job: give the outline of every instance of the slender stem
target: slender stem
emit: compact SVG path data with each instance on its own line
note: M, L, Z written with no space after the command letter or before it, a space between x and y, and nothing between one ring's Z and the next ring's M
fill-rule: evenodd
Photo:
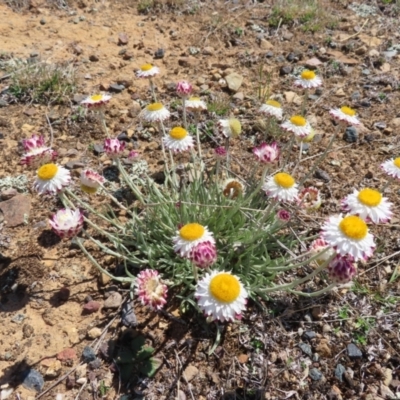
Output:
M155 92L155 88L154 83L152 78L150 76L149 80L150 84L150 87L152 95L153 102L157 102L157 98Z
M218 177L220 169L220 164L221 162L219 158L217 158L216 163L216 169L215 173L217 177Z
M106 123L105 118L104 109L101 107L99 110L100 121L103 128L108 139L110 137Z
M198 281L198 273L197 268L193 262L192 264L192 269L194 278L197 283Z
M293 176L295 172L299 165L300 165L302 156L303 148L303 142L304 141L300 140L299 147L299 156L298 161L294 168L292 172L292 174Z
M187 119L186 101L187 100L186 96L185 95L182 99L183 109L183 118L184 126L185 130L188 130Z
M307 112L306 105L307 107L308 97L308 89L305 89L304 94L302 105L301 111L301 115L304 116L305 116Z
M83 252L98 270L112 279L121 282L132 282L132 278L128 277L116 277L100 266L96 260L94 258L86 249L82 244L80 239L76 241L78 245Z
M200 138L199 119L199 116L197 112L196 114L196 137L198 149L198 152L200 161L201 163L202 157L201 145Z
M330 291L335 287L336 287L336 284L333 283L318 291L310 293L303 292L301 291L289 290L290 293L308 298L317 297Z
M229 138L228 136L225 140L226 159L227 170L231 169L230 168L230 161L229 144Z
M295 134L294 136L293 132L290 140L284 150L285 151L287 151L287 153L286 157L282 166L283 169L285 169L286 165L287 165L291 154L291 150L293 146L295 139Z

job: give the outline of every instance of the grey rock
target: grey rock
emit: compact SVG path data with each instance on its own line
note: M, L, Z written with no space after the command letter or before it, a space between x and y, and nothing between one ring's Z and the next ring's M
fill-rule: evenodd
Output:
M123 85L117 84L113 83L115 84L111 84L109 88L109 91L115 93L121 93L124 89L125 91L125 86Z
M95 360L96 359L96 355L94 351L90 346L86 346L83 350L82 354L82 358L84 362L88 363Z
M160 59L164 58L165 52L165 50L161 48L157 50L156 50L154 54L154 58L156 59Z
M129 40L128 35L125 33L120 33L118 37L118 45L127 45Z
M346 142L350 143L354 143L357 142L358 136L358 134L356 128L352 126L348 127L347 126L345 133L343 134L343 138Z
M371 74L371 71L368 69L363 69L362 72L363 75L367 76Z
M103 144L94 144L93 149L94 154L97 156L103 153L104 153L104 149Z
M375 123L374 122L374 127L379 128L377 129L382 130L386 128L386 123L382 121L380 121Z
M367 99L364 99L360 101L360 105L367 108L371 106L371 102Z
M131 302L126 302L128 303L125 303L122 309L121 318L122 324L127 327L135 327L137 324L137 319Z
M320 355L318 353L314 353L312 358L313 362L319 362L320 358Z
M274 55L275 54L271 51L268 51L265 55L266 58L272 58Z
M22 314L16 314L11 320L11 321L16 323L19 324L23 322L26 317L26 315Z
M323 88L319 87L320 88L316 88L315 93L315 95L320 96L323 94Z
M89 365L90 369L95 370L100 368L101 367L101 363L100 359L96 358L96 359L90 362L89 361Z
M79 104L88 97L86 95L76 94L73 96L73 101L75 104Z
M44 380L42 375L37 371L33 369L29 369L23 373L23 382L22 382L24 387L30 390L36 390L34 391L40 392L42 389L44 385Z
M285 40L290 41L293 37L294 36L293 33L286 31L285 30L282 34L282 38Z
M117 137L118 140L128 142L130 141L130 139L126 132L124 131L120 133Z
M311 346L306 343L302 342L297 346L303 351L303 352L311 358L312 356L312 351Z
M104 303L104 307L105 309L109 308L110 309L114 309L118 308L121 304L122 300L122 297L120 293L116 292L112 292L109 296L105 301Z
M350 359L358 359L362 358L363 354L361 351L355 344L351 343L347 346L347 353Z
M292 62L297 60L297 58L295 54L295 53L292 52L288 54L286 58L288 60L286 61Z
M304 338L308 340L314 339L316 337L316 333L313 331L305 331L303 335L303 339Z
M309 376L310 376L312 380L317 381L321 380L323 378L323 374L316 368L311 368L309 372Z
M343 376L346 371L345 367L341 364L338 364L335 369L335 377L341 382L343 382Z
M287 66L282 66L279 72L281 77L282 76L287 75L291 73L293 68L292 67L291 65L285 65Z
M351 98L353 100L359 100L361 97L361 93L358 91L356 91L352 93Z
M45 25L46 23L46 21L43 17L40 21L41 26L42 25Z
M7 101L3 99L0 99L0 107L7 107L9 105Z
M237 92L243 82L243 76L237 73L231 73L225 77L225 79L227 83L228 88L232 91Z
M316 178L324 181L327 182L331 180L330 175L326 172L320 169L317 169L314 174L315 179Z

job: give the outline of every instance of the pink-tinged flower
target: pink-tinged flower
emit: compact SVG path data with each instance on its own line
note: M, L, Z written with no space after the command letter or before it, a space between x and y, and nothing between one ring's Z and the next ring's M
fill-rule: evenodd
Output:
M216 148L215 147L214 153L216 158L219 159L225 159L227 155L227 152L225 147L221 146Z
M281 221L285 223L289 222L291 218L291 216L290 212L284 209L281 209L277 211L276 217Z
M24 150L28 152L37 148L47 147L45 145L45 140L44 136L40 136L35 134L33 134L31 138L22 140L22 144L24 148Z
M26 152L21 159L21 164L26 165L30 167L37 168L44 164L48 163L55 160L57 153L49 147L46 146L44 136L39 136L34 134L30 139L26 139L22 141L23 146Z
M352 260L347 257L343 257L338 254L329 264L327 270L328 275L332 283L339 284L344 284L350 282L356 276L357 272L357 265Z
M356 111L349 107L345 106L344 106L339 109L331 109L329 112L331 116L335 119L345 123L349 125L353 125L355 126L360 125L360 122L358 118L357 119Z
M109 157L113 159L117 158L121 156L125 148L125 142L118 140L117 138L113 139L107 138L109 139L105 139L104 144L104 149L106 153Z
M166 303L167 293L168 290L166 285L161 279L158 271L154 270L147 269L142 271L137 275L135 284L136 288L135 293L138 297L140 301L143 305L147 306L154 310L161 310Z
M318 256L315 260L319 266L320 265L321 265L327 261L335 254L335 252L328 244L324 239L320 238L318 238L312 242L309 249L311 257Z
M85 99L81 102L81 104L89 108L97 108L101 107L109 102L112 97L110 95L102 94L97 94L90 96Z
M137 151L133 150L131 150L128 155L128 159L133 160L138 158L139 156L140 158L140 154Z
M189 96L191 94L192 90L193 89L191 84L189 82L185 81L179 81L177 84L176 88L177 94L181 97L185 98Z
M307 187L309 188L304 188L298 193L299 203L300 207L304 209L308 212L314 211L318 209L321 205L322 201L321 200L320 192L317 188L313 187Z
M157 75L160 71L158 67L154 66L151 64L145 64L141 66L139 70L136 71L136 76L140 78L151 78Z
M280 151L276 142L275 142L270 145L269 145L265 143L261 143L259 147L255 147L253 150L254 155L255 155L258 160L259 161L263 163L272 163L278 160L279 159Z
M191 252L189 257L190 261L194 264L199 268L208 268L216 262L217 258L217 250L215 244L211 242L202 242L193 248Z
M69 208L65 208L58 211L52 217L49 221L53 231L61 238L71 238L77 235L81 230L83 226L83 213L78 209L74 210Z
M37 171L36 178L33 185L36 191L40 194L55 194L63 190L70 183L71 177L70 172L65 168L52 163L48 163L41 166Z
M87 169L82 171L80 178L81 184L81 188L84 192L89 193L95 193L100 186L105 182L105 178L96 172L90 169Z

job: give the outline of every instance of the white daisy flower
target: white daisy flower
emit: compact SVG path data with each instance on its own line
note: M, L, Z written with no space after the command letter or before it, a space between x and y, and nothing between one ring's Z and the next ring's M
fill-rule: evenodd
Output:
M397 158L386 161L382 164L381 163L381 167L388 175L398 179L400 179L400 157L397 157Z
M195 297L200 308L208 318L210 320L218 320L222 322L228 321L233 321L236 319L241 319L243 311L245 310L248 295L239 278L229 272L212 271L211 273L207 273L198 283L195 292Z
M186 151L194 147L193 137L188 134L187 130L181 127L175 127L170 131L169 135L163 137L162 139L164 143L165 148L174 152L181 152Z
M49 222L54 232L61 238L71 238L77 235L81 230L83 226L84 219L83 218L83 213L78 209L72 210L74 209L66 208L58 211L52 217Z
M298 200L298 192L297 185L294 178L290 175L286 173L280 172L271 177L263 184L262 188L266 193L266 195L278 201L289 202L293 202Z
M34 184L34 188L41 194L54 194L60 191L69 184L71 179L70 172L65 168L52 163L41 166L37 171L37 175Z
M227 138L234 138L239 136L241 132L241 124L239 120L235 118L231 118L229 119L219 120L217 123L218 128L220 133L221 133Z
M140 117L146 121L151 123L164 121L170 117L170 112L165 108L163 104L159 103L152 103L147 106L141 111L140 116Z
M351 214L357 215L368 222L371 221L374 223L386 223L391 219L392 215L391 208L392 204L378 191L370 188L365 188L360 191L356 190L342 201L342 205L343 209Z
M185 258L189 258L192 250L194 248L199 244L205 242L210 242L215 245L215 240L212 233L206 227L201 225L197 223L190 223L183 226L177 233L173 240L174 245L173 246L174 251L180 254L180 256Z
M188 111L196 112L200 111L204 111L207 110L207 106L205 102L203 101L198 97L191 97L185 102L185 106Z
M356 111L349 107L345 106L344 106L339 109L333 109L329 111L330 115L341 122L345 122L349 125L360 125L360 122L356 115Z
M265 104L264 104L259 108L259 112L264 114L268 116L272 116L279 120L283 119L282 118L283 110L280 103L277 101L270 99L271 100L267 100Z
M293 133L300 138L304 138L311 134L312 133L312 129L310 123L303 117L299 115L296 115L292 117L291 116L290 120L284 122L281 126L281 128L285 130Z
M158 67L154 66L151 64L145 64L141 66L139 70L136 71L136 76L140 78L151 78L158 74L160 72Z
M331 216L322 228L321 236L325 241L329 245L335 249L336 253L342 256L348 256L352 257L354 261L365 260L372 256L375 248L374 237L369 231L366 222L359 217L353 215L342 217L342 215L338 215L334 216Z
M245 192L245 187L239 180L231 178L226 180L225 181L222 185L222 192L224 196L230 199L235 199L240 196L242 196Z
M81 189L85 192L90 194L95 193L100 186L105 182L105 178L99 174L97 172L90 169L87 169L82 171L80 178L81 185Z
M112 97L112 96L105 94L97 94L90 96L85 99L81 102L81 104L89 108L93 108L100 107L109 102Z
M314 71L309 70L305 70L301 73L300 78L298 78L294 83L294 85L306 89L316 88L322 85L322 81L320 77L316 75Z

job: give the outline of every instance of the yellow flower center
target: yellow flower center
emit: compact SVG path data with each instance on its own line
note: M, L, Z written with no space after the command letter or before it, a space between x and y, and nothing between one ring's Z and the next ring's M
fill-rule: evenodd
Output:
M394 165L398 168L400 168L400 157L399 157L395 159L394 160Z
M97 189L96 187L91 187L81 184L81 190L86 193L88 194L92 194L96 193Z
M361 240L365 238L368 232L368 228L364 220L363 220L357 216L347 216L340 222L339 227L343 234L349 238L355 240Z
M316 75L313 71L307 70L306 70L301 73L301 78L305 80L311 80L315 78L316 76Z
M236 137L240 135L241 131L241 125L240 121L234 118L230 118L232 119L229 119L229 126L232 133L232 137Z
M237 197L243 193L243 187L241 183L238 181L234 180L229 182L225 185L223 192L224 196L233 199L237 198Z
M286 189L292 188L295 183L295 179L290 175L286 173L280 172L282 173L278 173L274 176L274 180L276 184Z
M184 128L180 127L174 127L170 132L170 137L174 138L172 139L180 140L184 139L188 134L186 130Z
M340 110L345 114L349 116L355 116L356 112L356 111L349 107L346 106L342 106Z
M97 101L101 101L103 99L103 95L101 94L95 94L97 95L92 95L90 98L91 100L96 102Z
M281 104L277 101L273 100L270 100L266 101L266 104L270 106L272 106L277 108L281 108Z
M57 173L58 169L57 165L50 163L51 164L46 164L42 166L38 169L37 174L38 178L42 180L50 180L54 178L54 177Z
M150 64L145 64L140 67L141 71L148 71L152 69L154 67Z
M162 103L155 103L151 104L146 107L148 111L159 111L164 108L164 107Z
M198 97L191 97L190 96L189 101L200 101L200 98Z
M363 204L370 207L374 207L380 204L380 203L382 199L382 194L378 191L373 189L367 188L362 190L361 190L358 195L358 200Z
M290 118L290 122L294 125L299 126L305 126L307 122L305 118L299 115L296 115Z
M187 224L180 229L179 233L181 238L187 241L194 241L199 239L203 236L205 232L205 228L201 225L197 223L189 223L191 224Z
M230 274L226 273L222 273L212 278L210 283L209 288L211 295L216 299L221 302L230 303L237 299L240 293L240 285L238 279L234 276Z

